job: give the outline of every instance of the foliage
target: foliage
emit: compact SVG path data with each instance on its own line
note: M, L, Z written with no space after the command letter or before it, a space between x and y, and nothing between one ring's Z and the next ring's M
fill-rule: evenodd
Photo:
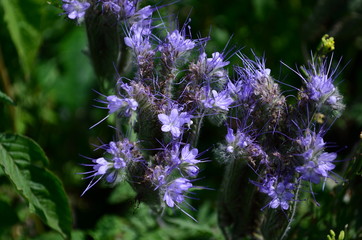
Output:
M61 1L21 0L0 0L0 141L0 239L135 239L224 239L217 225L216 207L222 178L222 165L212 162L203 165L199 184L215 190L198 191L198 200L191 200L197 211L192 215L197 219L198 224L177 211L166 212L164 219L153 215L143 203L139 203L127 184L113 188L100 183L84 196L80 197L87 184L78 173L86 170L81 164L88 161L79 155L97 157L92 144L100 145L114 136L113 128L88 128L103 118L104 111L93 108L94 100L99 95L91 90L100 91L107 88L106 84L97 81L96 74L92 69L85 29L66 18L61 9ZM209 53L223 49L228 42L228 47L253 49L258 56L266 55L268 68L281 70L279 74L286 84L281 91L289 91L287 85L300 85L299 81L279 60L290 66L301 63L310 56L309 49L316 49L320 38L326 33L335 38L335 59L343 55L341 64L344 70L340 72L336 81L345 100L346 112L334 125L326 136L327 141L335 142L334 150L339 152L339 160L334 171L340 175L338 184L327 180L324 189L314 189L317 193L318 206L310 195L301 193L303 201L296 213L287 239L324 239L331 229L344 230L344 240L360 239L362 235L362 193L360 188L362 172L361 156L362 146L360 135L362 124L362 72L360 67L362 60L362 29L355 26L362 26L362 4L361 0L341 1L303 1L296 0L274 1L263 0L247 1L234 0L228 1L183 0L159 9L160 14L176 13L181 25L190 15L192 36L212 36L206 50ZM205 149L224 138L225 132L205 122L206 129L200 135L200 149ZM212 151L207 151L203 157L213 159ZM236 57L231 57L230 63L241 61ZM330 238L338 238L331 233ZM113 122L110 117L106 123ZM153 5L156 1L147 1Z

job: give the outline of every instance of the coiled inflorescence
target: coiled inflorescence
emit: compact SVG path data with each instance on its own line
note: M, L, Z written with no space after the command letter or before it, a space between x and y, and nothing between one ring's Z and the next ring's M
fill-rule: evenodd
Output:
M138 199L147 203L156 211L162 211L165 207L178 208L182 205L190 207L186 202L188 192L200 186L193 185L200 171L200 153L196 147L204 118L219 126L227 125L225 141L219 144L216 154L222 163L226 165L226 172L231 174L224 176L223 190L226 195L222 198L227 209L225 215L236 218L241 204L232 199L237 193L230 194L244 177L238 170L245 170L244 165L253 170L253 179L249 181L264 195L264 201L256 201L254 204L265 203L261 208L280 209L285 212L289 210L292 202L299 201L298 192L305 182L317 184L331 177L336 154L325 152L326 144L323 139L325 125L315 119L317 115L323 115L327 121L340 116L344 108L342 97L334 83L336 72L332 66L332 58L328 60L325 56L315 56L307 66L294 71L302 80L303 87L299 89L295 100L290 103L271 74L271 70L266 67L265 59L254 56L254 61L238 52L242 65L234 68L234 77L230 77L226 68L229 64L226 54L222 52L206 53L205 48L208 38L192 39L190 27L186 24L180 29L168 29L167 24L161 21L156 22L151 16L156 9L149 6L138 8L139 1L123 0L104 0L85 2L73 0L64 0L63 8L71 19L83 19L87 8L100 9L101 14L113 16L117 23L124 31L121 40L122 44L132 56L133 71L128 72L129 78L118 77L114 93L108 96L104 95L98 102L104 104L103 108L108 110L108 115L115 115L118 136L118 140L99 146L105 151L102 158L92 159L90 175L91 181L85 192L101 179L111 183L116 183L122 180L128 181L138 195Z

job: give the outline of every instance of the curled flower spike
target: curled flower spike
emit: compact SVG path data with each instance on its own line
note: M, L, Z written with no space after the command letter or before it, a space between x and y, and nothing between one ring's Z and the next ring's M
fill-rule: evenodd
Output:
M62 7L70 19L77 19L78 21L79 22L83 20L86 10L90 7L90 3L86 2L82 2L75 0L63 0L63 4L64 3Z
M337 75L338 75L337 70L339 62L335 68L332 67L332 62L333 58L317 59L312 58L311 62L306 66L301 67L302 73L293 70L302 80L305 87L299 91L300 99L301 103L309 103L313 105L318 111L325 110L332 110L332 117L339 117L346 106L343 103L343 96L339 93L338 88L334 85L334 81Z

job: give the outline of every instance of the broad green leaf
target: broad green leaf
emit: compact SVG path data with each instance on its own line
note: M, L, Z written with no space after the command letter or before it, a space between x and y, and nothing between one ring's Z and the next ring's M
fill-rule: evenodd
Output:
M38 144L31 139L27 137L18 135L8 134L0 134L0 147L4 147L12 157L14 159L28 164L32 164L36 165L40 167L46 167L49 163L49 162L44 152Z
M26 18L20 7L21 1L15 0L0 0L4 10L4 18L8 28L12 41L13 41L18 53L22 67L26 76L29 76L42 40L42 36L39 30L31 24L29 23L29 19ZM26 9L29 11L33 11L33 9Z
M8 96L4 93L1 91L0 92L0 100L6 103L11 103L9 104L15 105L14 101Z
M48 226L62 234L63 237L69 237L71 228L71 217L70 210L66 194L60 181L56 176L49 171L38 164L39 162L44 164L48 162L44 153L38 145L28 138L18 135L0 134L0 165L3 169L5 173L15 186L16 190L28 201L30 210L39 216Z

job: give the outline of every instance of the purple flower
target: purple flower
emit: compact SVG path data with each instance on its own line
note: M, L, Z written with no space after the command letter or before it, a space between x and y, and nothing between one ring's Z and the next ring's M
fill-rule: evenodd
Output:
M166 43L162 44L159 46L159 50L164 53L165 56L173 61L180 56L185 52L194 48L195 46L195 42L189 39L185 39L185 37L178 31L180 30L176 30L171 33L168 33L166 39Z
M201 100L205 108L217 108L222 110L227 111L229 110L229 106L234 102L232 98L229 95L227 90L221 91L219 94L216 90L212 90L211 93L209 91L208 93L205 87L206 94L205 99Z
M228 143L230 144L234 142L235 141L235 137L234 132L232 128L227 128L227 134L225 138L227 142Z
M224 57L221 53L217 52L213 53L212 54L212 58L207 58L206 61L206 72L209 73L213 72L228 65L229 63L229 61L224 61ZM200 55L200 58L205 58L206 56L206 54L204 53Z
M198 154L198 149L194 148L190 149L190 145L186 144L182 149L180 154L180 143L178 142L173 145L170 155L169 170L172 170L176 168L181 170L181 172L185 173L189 176L191 177L195 177L198 175L199 169L196 165L197 164L201 162L201 161L196 159L196 158Z
M125 172L124 170L130 162L139 162L144 160L142 158L136 149L136 146L129 141L126 137L125 139L115 142L112 141L108 144L101 145L99 148L105 150L104 156L100 158L96 159L92 159L93 164L82 164L84 165L93 167L93 170L82 174L92 174L86 178L92 178L92 179L85 190L82 195L98 182L100 180L105 177L106 181L110 183L115 182L120 173L124 178ZM96 176L99 178L95 180Z
M120 0L119 6L120 6L119 15L121 19L127 19L131 17L135 14L136 6L136 2L134 1L124 0Z
M277 180L277 178L273 176L267 175L266 175L262 183L252 182L254 184L259 187L259 191L263 193L269 194L274 188L273 186Z
M188 144L184 146L181 152L181 158L180 169L184 172L189 176L191 177L195 177L197 176L199 172L199 168L195 165L197 164L201 162L201 161L196 159L196 158L198 154L198 149L194 148L190 150L190 145Z
M86 10L90 7L90 3L86 2L82 2L75 0L63 0L63 4L64 3L62 7L70 19L78 19L78 21L81 21L84 17Z
M294 189L294 185L291 183L283 182L279 182L276 187L271 187L268 193L269 197L273 198L272 199L268 205L271 208L278 208L279 206L284 210L288 210L289 206L289 202L294 199L294 195L291 191Z
M224 57L221 53L217 52L216 52L212 54L212 58L207 58L206 52L202 52L204 53L201 53L197 62L193 64L190 65L190 71L197 76L194 77L210 80L211 79L223 80L228 79L228 75L226 71L226 70L222 68L226 66L230 63L228 61L224 61Z
M117 96L113 95L107 97L108 104L107 107L109 110L109 114L111 114L117 111L122 109L124 111L125 115L125 116L129 116L131 112L132 111L136 111L138 106L138 104L134 99L130 98L118 98Z
M107 99L108 103L107 107L109 110L109 114L111 114L119 110L123 105L123 100L114 95L110 95L112 96L108 96Z
M333 84L332 83L332 79L326 75L314 75L316 76L311 76L308 82L306 82L306 90L309 97L311 99L315 101L318 101L323 97L331 95L335 90L335 88Z
M166 184L166 178L169 174L169 172L163 167L158 165L153 168L149 169L150 175L150 177L149 177L152 181L152 183L156 186L155 189L155 190L159 188L161 186L165 184Z
M308 129L307 128L304 132L304 136L301 137L297 139L297 143L302 146L302 150L305 150L305 152L312 150L314 154L314 152L319 152L324 149L325 145L325 143L322 137L322 135L323 134L319 133L318 134L313 131L311 131ZM306 154L309 155L310 153Z
M234 132L232 128L227 128L227 135L225 137L226 141L228 144L227 148L227 152L231 153L234 151L235 145L234 147L234 142L236 138L234 134Z
M301 179L307 181L317 184L320 182L320 178L322 177L326 178L329 176L329 172L335 168L335 165L331 163L337 157L335 153L323 153L316 159L314 159L301 166L296 167L295 170L299 173L301 174Z
M239 56L242 61L244 66L242 67L237 67L235 70L237 73L240 81L244 82L242 83L253 87L254 89L256 88L260 85L267 83L267 81L266 81L270 76L271 70L265 67L265 59L263 58L258 58L258 57L254 55L255 57L255 61L252 60L243 55L240 54Z
M170 32L167 36L167 40L171 47L173 48L175 52L181 53L192 49L195 47L195 42L189 39L185 39L185 38L177 29L170 34Z
M173 180L167 187L164 194L163 201L165 201L167 205L168 206L172 208L176 205L183 202L185 197L185 192L187 192L190 188L194 187L193 186L189 179L183 178L178 178L174 180Z
M197 176L200 170L198 169L200 168L194 165L189 164L189 165L184 166L182 170L189 176L193 178Z
M92 161L96 164L93 167L93 168L95 171L94 176L99 175L104 175L107 171L109 169L112 167L112 164L102 157L94 160Z
M320 175L314 170L316 170L318 166L317 165L314 161L310 161L308 162L302 166L296 167L295 170L302 175L301 178L302 180L309 181L313 183L318 184L320 181Z
M139 66L139 71L141 75L141 79L143 74L153 70L153 59L155 52L152 46L150 40L151 34L150 23L142 22L138 22L132 25L132 26L128 33L128 36L124 38L125 44L132 49L136 58L137 62Z
M253 143L253 139L246 133L242 130L240 129L238 129L236 135L233 139L233 142L231 142L228 144L232 144L237 146L242 149L245 149ZM228 134L230 135L232 130L228 130ZM229 137L230 139L228 140L231 140L230 136Z
M330 175L327 173L335 168L335 165L330 162L334 161L336 159L337 155L336 153L323 153L319 156L318 161L318 167L316 170L317 173L324 177L328 177Z
M182 126L185 124L191 124L191 116L186 112L182 112L179 114L178 110L175 108L176 109L172 109L170 115L162 114L158 114L158 118L161 122L163 124L161 128L162 132L171 132L172 136L176 137L176 138L180 136L182 132Z
M103 0L102 3L102 8L104 11L108 11L109 10L115 14L118 14L120 12L121 8L118 3L118 0L107 0L109 1Z
M191 164L196 164L200 162L200 161L196 159L196 157L198 154L198 149L194 148L190 150L190 145L188 144L184 146L181 152L181 161L184 162Z
M147 19L151 16L154 10L150 5L146 6L136 12L133 17L132 16L134 22L139 22L150 23L149 21L144 21Z
M300 137L297 141L301 147L301 154L299 154L303 159L303 163L295 168L296 172L300 173L302 179L317 184L320 182L320 177L326 178L329 176L329 172L334 169L335 165L331 163L338 156L334 153L328 153L324 152L325 145L326 145L320 133L316 133L308 129L304 132L305 136Z
M137 56L138 55L144 55L153 50L150 49L152 48L150 43L149 38L151 34L151 31L149 27L139 23L133 24L129 32L129 36L124 38L125 44L129 47L133 49Z
M147 6L141 9L136 12L137 5L137 1L123 0L100 0L102 3L102 9L107 11L108 10L109 10L118 16L121 20L125 20L127 19L132 23L141 22L151 16L153 12L153 9L149 6Z
M336 71L330 72L331 67L331 63L332 62L328 63L326 58L326 60L322 62L316 62L313 58L312 61L307 67L303 67L302 69L307 77L303 77L301 74L297 73L302 79L306 87L305 92L309 98L313 101L323 103L325 100L331 104L336 103L340 96L336 93L336 89L333 84L333 77Z
M240 102L248 105L245 107L252 108L253 108L254 103L255 104L254 89L249 78L245 79L244 78L239 76L237 80L234 83L230 81L228 82L227 89L229 93L231 98L236 102ZM237 68L236 71L238 75L240 74L240 69Z

